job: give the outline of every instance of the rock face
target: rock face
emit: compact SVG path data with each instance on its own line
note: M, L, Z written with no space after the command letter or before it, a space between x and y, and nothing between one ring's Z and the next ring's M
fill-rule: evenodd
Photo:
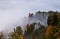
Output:
M46 28L47 26L47 24L48 14L49 16L48 12L41 12L39 11L35 13L36 14L31 13L30 12L28 16L23 18L21 24L19 24L20 27L21 25L23 32L26 24L36 23L40 23L40 24L45 26Z
M47 26L47 24L48 12L42 12L38 11L38 13L37 11L35 15L29 13L28 21L29 19L28 23L31 23L36 22L41 24L42 25Z

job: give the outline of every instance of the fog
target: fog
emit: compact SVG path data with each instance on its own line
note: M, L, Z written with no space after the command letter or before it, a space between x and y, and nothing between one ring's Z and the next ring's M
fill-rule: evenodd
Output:
M49 11L50 10L55 11L59 11L60 9L59 8L60 4L59 6L60 2L59 3L60 0L0 0L0 31L5 28L9 25L17 25L20 19L24 17L25 16L27 16L27 13L32 12L33 13L40 10L43 11Z
M3 31L5 33L5 35L9 36L7 34L8 34L8 32L13 31L13 28L19 25L20 26L21 24L22 30L24 30L24 26L22 25L23 24L25 25L25 21L27 23L29 22L27 20L28 18L25 18L28 17L28 14L30 12L35 14L35 12L40 10L40 11L49 11L49 10L52 10L52 11L60 11L59 5L60 6L60 0L0 0L0 31ZM41 24L45 24L45 22L44 21L42 22L39 20L41 22ZM33 21L32 18L31 19ZM33 19L35 19L34 17ZM39 19L37 19L35 21ZM46 15L45 16L46 16ZM26 16L26 17L25 16Z
M4 28L1 28L2 29L1 31L3 32L6 39L8 39L8 34L9 34L9 32L13 32L13 29L18 26L21 26L21 29L23 30L23 34L25 29L26 24L30 24L35 22L37 22L37 23L39 22L41 25L44 25L45 27L47 27L47 18L48 18L48 14L44 13L44 17L43 17L43 13L41 13L39 14L38 13L34 15L32 17L26 16L20 19L19 20L15 19L13 21L9 21L9 23L6 22L7 24L4 26ZM3 27L2 25L1 27ZM34 14L34 13L33 13ZM29 15L29 14L28 14ZM37 14L38 14L38 15Z

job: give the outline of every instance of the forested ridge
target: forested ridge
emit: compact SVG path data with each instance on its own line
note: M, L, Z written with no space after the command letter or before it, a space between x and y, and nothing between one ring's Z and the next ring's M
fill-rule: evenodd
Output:
M45 27L45 26L40 24L40 22L36 22L38 23L34 22L29 24L28 22L25 26L24 32L21 27L22 26L18 26L13 29L13 32L9 32L8 37L8 39L60 39L60 13L56 11L57 12L50 11L46 14L50 14L48 16L47 23L47 27ZM0 39L5 39L4 38L4 37L3 33L1 31L2 34L0 35ZM31 16L34 14L29 14L31 18ZM41 13L39 10L38 13ZM44 11L43 13L45 13ZM1 38L1 37L2 37L3 38Z

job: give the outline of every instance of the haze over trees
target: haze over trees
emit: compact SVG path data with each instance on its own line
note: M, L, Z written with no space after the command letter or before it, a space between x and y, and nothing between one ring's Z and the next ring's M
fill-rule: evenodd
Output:
M24 31L23 31L21 26L18 26L14 28L12 32L9 32L8 37L8 39L60 39L60 12L55 12L51 11L45 12L37 11L39 12L36 12L35 16L32 12L32 14L29 13L28 19L29 17L28 23L27 23L23 26L25 27ZM47 15L49 17L44 16ZM26 22L25 20L24 22ZM48 19L47 20L47 18L48 18ZM1 37L0 36L0 38L1 38Z

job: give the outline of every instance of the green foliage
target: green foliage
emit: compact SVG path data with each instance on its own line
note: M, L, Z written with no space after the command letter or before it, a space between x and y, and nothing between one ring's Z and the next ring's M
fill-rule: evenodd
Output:
M60 19L59 17L57 27L60 28Z
M10 37L7 39L18 39L18 38L15 34L14 32L10 32L8 36Z
M18 26L17 28L16 26L15 33L17 33L18 35L22 35L22 31L20 26Z
M22 35L22 31L20 26L16 26L18 27L14 28L14 32L10 32L8 36L10 37L7 39L20 39L18 38Z

